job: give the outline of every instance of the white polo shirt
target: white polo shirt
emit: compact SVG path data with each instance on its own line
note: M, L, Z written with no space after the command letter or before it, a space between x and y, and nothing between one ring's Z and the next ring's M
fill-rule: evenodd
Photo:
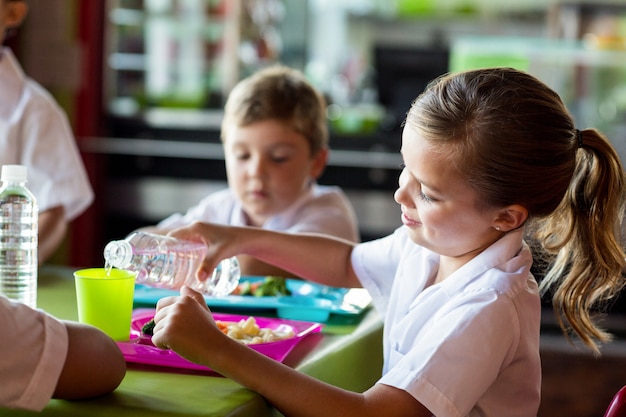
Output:
M20 164L28 167L28 187L37 199L40 212L61 205L65 208L65 217L69 221L81 214L93 201L94 195L66 115L48 92L30 78L26 77L10 49L0 47L0 165L11 164Z
M359 241L359 232L355 214L349 201L341 189L335 186L323 186L313 183L309 188L291 207L267 220L263 226L264 229L293 233L322 233L350 240L354 242ZM157 227L174 228L185 226L197 221L209 222L239 226L246 226L246 219L241 203L230 189L225 189L208 195L195 206L189 209L185 215L177 213L161 221Z
M530 250L523 241L523 230L510 232L439 284L427 286L436 273L440 262L438 255L415 244L408 236L405 228L401 227L388 237L358 245L352 255L353 266L362 284L372 295L376 307L384 318L384 366L382 378L378 382L407 391L438 417L480 416L485 417L535 417L540 403L541 369L539 353L540 301L537 283L529 272L532 261Z

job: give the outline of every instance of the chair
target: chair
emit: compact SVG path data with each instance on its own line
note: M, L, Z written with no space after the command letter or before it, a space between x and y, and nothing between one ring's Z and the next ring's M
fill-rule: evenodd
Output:
M608 407L603 417L626 417L626 386L624 386L616 393Z

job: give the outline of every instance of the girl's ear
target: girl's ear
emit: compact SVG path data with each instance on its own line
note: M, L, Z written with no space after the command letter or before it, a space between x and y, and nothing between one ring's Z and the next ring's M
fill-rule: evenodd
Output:
M5 4L6 9L5 26L8 28L15 28L20 26L24 20L26 16L28 11L28 7L25 1L6 1Z
M528 210L520 205L516 204L507 207L499 211L497 217L494 221L493 227L498 230L505 232L519 228L525 223L528 217Z
M320 177L324 171L325 167L326 167L329 154L329 151L326 147L317 153L313 158L313 159L310 171L310 177L316 179Z

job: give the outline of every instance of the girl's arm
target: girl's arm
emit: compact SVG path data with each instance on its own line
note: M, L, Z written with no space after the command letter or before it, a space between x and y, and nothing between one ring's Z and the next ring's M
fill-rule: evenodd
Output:
M276 266L290 272L296 276L322 284L339 287L357 287L361 286L352 268L350 257L355 244L349 241L323 235L309 234L292 234L248 227L236 227L197 222L189 226L174 231L169 234L182 239L201 241L208 246L209 252L201 268L200 275L209 276L213 269L221 259L242 254L251 256L259 260Z
M303 278L297 276L293 273L284 269L259 260L249 255L239 254L237 257L241 270L241 275L258 276L278 276L288 278Z
M155 318L156 324L152 340L155 345L164 348L170 348L189 360L207 366L223 375L232 379L263 396L285 415L290 416L364 417L385 415L389 417L402 416L432 416L430 412L405 391L385 385L378 384L363 393L347 391L322 382L292 369L257 352L225 335L216 327L206 303L201 295L183 286L180 297L167 298L159 301Z

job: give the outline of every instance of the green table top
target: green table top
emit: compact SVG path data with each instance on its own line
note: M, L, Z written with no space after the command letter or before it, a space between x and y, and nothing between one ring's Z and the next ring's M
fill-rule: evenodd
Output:
M52 400L41 414L51 416L120 416L127 415L135 417L148 416L249 416L260 417L277 415L276 411L259 395L226 378L219 376L173 370L166 370L129 363L127 374L118 389L109 395L85 401L74 401ZM284 363L300 371L337 386L354 391L363 391L372 386L379 377L382 367L382 324L376 312L370 308L357 323L346 324L328 322L321 333L307 336L287 357ZM61 319L78 320L72 268L46 265L39 271L38 307ZM0 416L26 416L38 414L24 411L0 409Z

